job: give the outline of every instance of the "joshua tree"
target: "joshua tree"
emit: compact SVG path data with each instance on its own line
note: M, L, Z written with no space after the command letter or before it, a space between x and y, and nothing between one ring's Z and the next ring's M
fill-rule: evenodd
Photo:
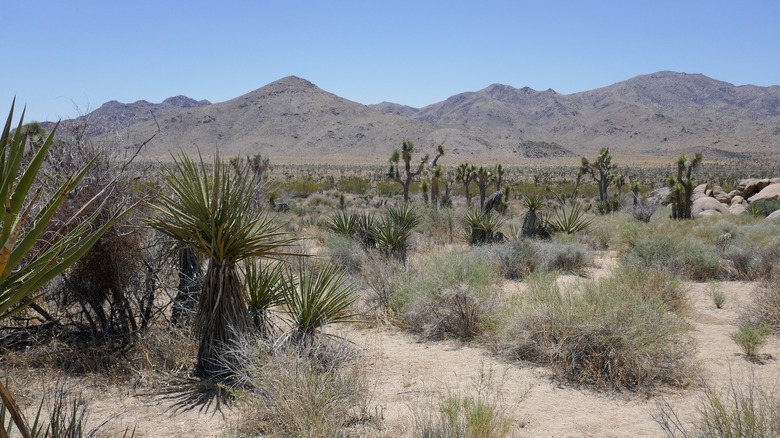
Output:
M430 183L428 179L424 177L421 181L420 185L420 189L422 193L425 204L429 204L429 195Z
M475 178L475 171L476 169L474 165L470 165L466 163L461 163L456 169L456 181L459 181L463 183L468 206L471 206L471 197L469 189L470 184Z
M236 346L243 338L250 326L247 302L238 272L238 263L249 258L282 256L281 248L293 242L264 211L253 207L252 194L255 188L255 178L245 166L241 166L238 172L232 172L219 156L215 157L213 166L206 165L201 157L197 164L186 156L172 158L174 163L164 169L168 190L158 192L156 203L152 205L156 213L149 220L150 226L204 254L209 260L194 320L194 328L199 340L196 373L202 377L229 378L244 365L242 356L236 352Z
M601 149L599 155L595 161L591 163L587 158L582 157L581 165L579 169L578 176L589 175L597 184L599 191L599 210L603 212L609 212L611 209L609 203L608 187L613 182L614 176L610 173L615 167L611 162L612 157L609 152L609 148L606 147Z
M486 192L492 178L492 174L490 170L484 166L480 166L474 173L475 175L474 177L477 183L479 191L480 199L480 209L484 210L484 205L486 196Z
M691 198L696 181L692 174L695 169L699 167L703 158L701 153L697 153L692 160L686 160L686 156L682 155L678 158L677 165L677 173L676 177L670 176L668 182L671 189L672 218L677 219L691 219L691 214L692 202Z
M404 139L402 143L402 147L400 152L396 149L391 156L389 170L387 174L388 178L399 183L403 186L403 195L405 203L409 201L409 188L414 178L420 174L424 169L429 156L425 155L421 160L416 170L412 172L411 167L412 153L415 145L408 139ZM402 180L399 170L399 162L401 159L404 162L405 176Z
M433 203L434 207L438 207L440 199L439 198L439 183L444 171L442 165L437 165L432 169L431 178L430 188L431 194L431 202Z
M494 181L496 184L496 191L500 191L501 189L503 179L504 171L502 164L498 163L495 167L493 173L493 177Z
M436 155L429 165L429 168L432 169L436 168L438 159L445 154L445 150L442 144L439 144L436 149L437 152Z

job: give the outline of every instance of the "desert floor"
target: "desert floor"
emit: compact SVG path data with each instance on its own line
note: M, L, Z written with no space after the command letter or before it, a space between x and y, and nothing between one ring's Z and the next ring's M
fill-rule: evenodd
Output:
M473 388L481 371L491 371L501 390L504 412L512 418L512 437L617 437L664 436L663 431L653 418L661 399L668 401L685 421L693 418L701 400L701 388L659 390L652 394L601 392L589 389L561 386L552 379L548 370L541 367L507 361L492 354L482 346L455 341L427 342L392 327L376 325L342 328L343 334L362 350L361 359L367 368L373 395L371 409L383 418L379 435L394 437L411 436L415 417L436 409L436 402L449 392L468 391ZM224 406L219 409L180 409L176 399L160 394L168 388L140 379L134 386L113 384L104 379L67 377L62 382L82 387L86 398L90 400L90 422L95 424L110 419L103 431L120 434L127 427L136 427L136 436L163 437L205 437L230 435L242 411L240 406ZM755 283L721 282L719 286L726 296L724 309L717 309L708 291L712 284L685 283L692 306L689 319L694 329L701 375L717 388L726 387L731 380L740 381L753 377L766 387L778 389L780 382L780 339L772 335L760 351L765 359L760 365L747 361L729 335L736 330L743 307L749 302ZM11 389L19 395L20 404L30 406L33 400L40 400L41 388L51 385L53 371L36 371L9 378ZM593 264L586 278L561 276L559 282L589 281L608 274L616 262L612 254L602 254ZM524 283L506 282L506 293L523 294Z

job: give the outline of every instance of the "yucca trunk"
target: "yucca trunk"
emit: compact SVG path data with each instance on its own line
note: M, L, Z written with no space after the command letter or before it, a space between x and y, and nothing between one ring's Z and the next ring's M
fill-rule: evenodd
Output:
M229 377L244 368L245 357L240 347L249 327L250 321L247 305L237 273L237 266L232 263L219 264L213 260L209 264L194 323L196 332L200 340L195 373L200 376L221 378Z

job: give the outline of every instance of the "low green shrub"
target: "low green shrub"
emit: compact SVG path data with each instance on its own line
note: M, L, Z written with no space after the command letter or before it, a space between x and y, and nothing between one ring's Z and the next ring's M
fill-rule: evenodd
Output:
M753 360L757 359L759 348L766 342L766 337L772 330L771 326L766 322L762 322L758 324L754 324L745 322L740 324L737 331L731 333L731 337L734 342L739 345L747 358Z

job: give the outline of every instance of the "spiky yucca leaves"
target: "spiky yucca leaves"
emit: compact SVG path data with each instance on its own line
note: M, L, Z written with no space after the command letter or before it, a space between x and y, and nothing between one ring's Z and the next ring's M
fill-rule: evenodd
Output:
M100 204L89 216L84 212L95 204L102 192L89 200L69 218L51 229L50 221L68 194L77 187L94 161L88 163L73 175L68 177L47 197L40 188L30 197L30 192L55 136L56 126L43 143L29 158L24 155L28 137L23 127L24 111L13 136L11 130L15 101L11 107L7 121L0 136L0 200L4 205L4 213L0 215L0 320L10 317L31 303L31 297L45 284L65 271L87 252L129 209L125 206L117 206L107 213L105 204ZM23 436L31 436L11 396L1 383L0 395ZM94 227L97 217L107 214L108 218L100 227Z
M358 227L359 215L352 213L348 213L343 210L338 210L324 220L323 225L330 231L336 234L353 237L357 233Z
M400 206L389 206L386 211L384 216L374 223L371 233L377 249L386 256L392 256L404 264L406 263L407 253L409 246L409 241L412 231L420 224L421 218L419 214L408 204L404 204Z
M324 326L334 323L353 322L358 315L350 310L357 298L354 285L343 283L344 272L331 263L317 272L301 263L297 277L288 271L281 283L283 302L287 308L291 329L287 338L297 345L310 345Z
M592 223L592 219L587 218L579 203L575 203L570 206L562 205L554 211L550 217L546 218L545 223L547 227L552 233L562 232L568 234L574 234L588 229Z
M473 210L466 213L462 219L462 223L467 227L465 239L472 245L488 243L495 243L498 233L505 220L498 215L491 214L493 212L484 213L480 210Z
M264 338L269 334L269 324L268 313L270 308L282 303L282 289L286 267L284 263L277 262L263 266L255 260L250 260L244 266L244 282L249 303L250 316L255 327Z
M210 258L194 322L194 328L200 341L195 373L205 377L229 378L243 366L242 359L234 354L235 346L241 342L249 326L248 307L238 272L238 263L247 259L259 257L277 257L285 255L282 248L293 242L265 211L254 207L252 195L256 187L255 178L243 165L235 172L216 155L212 166L207 166L201 156L197 163L183 155L164 168L167 190L158 192L156 203L152 205L156 213L147 221L151 227L184 243Z

